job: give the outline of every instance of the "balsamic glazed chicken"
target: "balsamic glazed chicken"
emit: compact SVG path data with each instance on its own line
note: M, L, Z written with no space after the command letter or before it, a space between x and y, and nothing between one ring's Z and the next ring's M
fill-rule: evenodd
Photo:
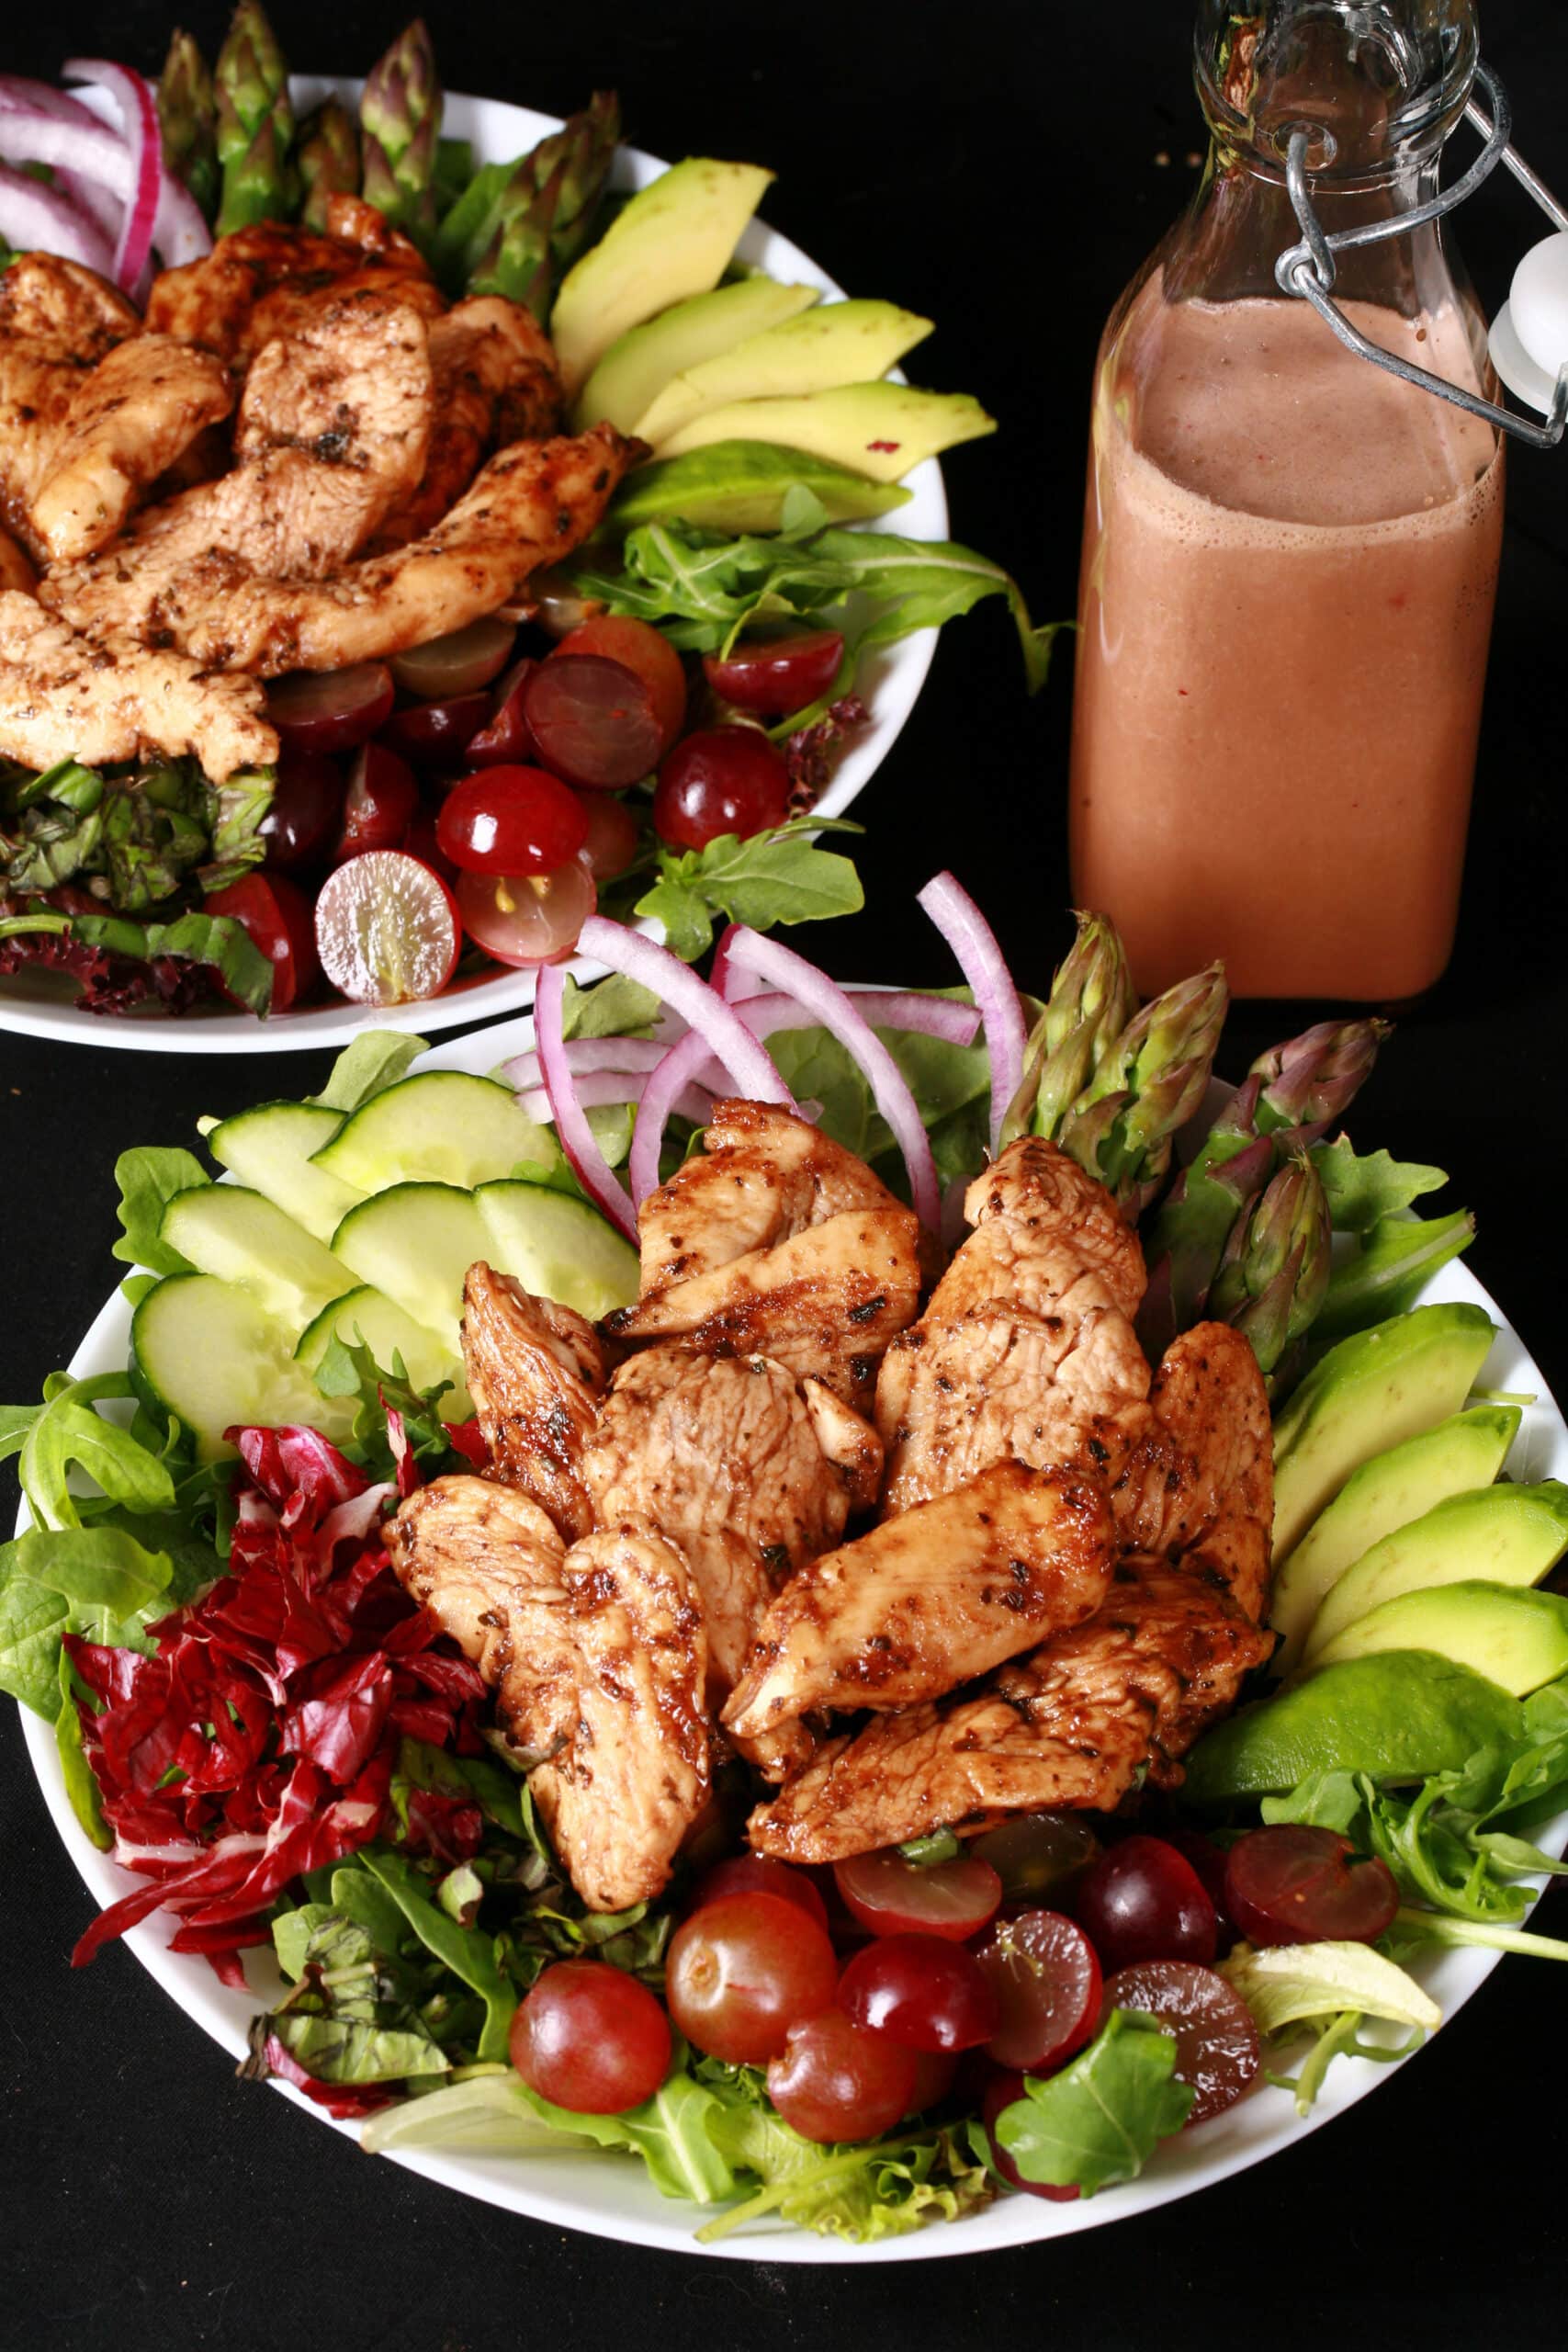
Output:
M1152 1373L1132 1328L1145 1283L1138 1238L1101 1186L1046 1141L1011 1144L968 1192L969 1233L918 1312L932 1270L915 1220L863 1164L790 1112L740 1101L716 1106L704 1149L643 1204L640 1297L599 1328L478 1264L465 1289L465 1363L490 1458L486 1475L442 1479L406 1500L387 1532L396 1571L495 1689L498 1719L583 1900L610 1910L660 1893L727 1757L739 1756L774 1789L748 1824L756 1850L805 1863L829 1861L947 1827L974 1834L1013 1809L1113 1808L1143 1780L1174 1785L1184 1752L1263 1658L1273 1476L1269 1405L1252 1346L1227 1325L1186 1331Z

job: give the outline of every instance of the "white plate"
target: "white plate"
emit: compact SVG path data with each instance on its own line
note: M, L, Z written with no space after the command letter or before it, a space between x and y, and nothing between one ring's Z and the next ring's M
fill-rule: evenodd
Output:
M1088 2199L1060 2205L1021 2195L1004 2198L971 2218L857 2248L800 2232L770 2216L709 2249L695 2245L694 2233L713 2211L663 2199L649 2184L638 2159L609 2153L490 2157L414 2151L390 2157L413 2172L497 2207L558 2226L665 2250L774 2262L859 2264L937 2258L1032 2243L1123 2220L1214 2184L1289 2148L1371 2092L1392 2070L1365 2060L1337 2060L1310 2117L1298 2120L1290 2095L1266 2086L1205 2126L1158 2151L1143 2177ZM1456 1262L1441 1271L1424 1295L1481 1304L1501 1328L1478 1385L1532 1396L1509 1465L1521 1479L1568 1478L1568 1427L1533 1362L1489 1295ZM180 2007L236 2060L244 2056L250 2018L282 1988L276 1968L259 1953L244 1955L256 2001L221 1987L203 1961L167 1951L168 1919L157 1913L123 1939L139 1962ZM57 1830L96 1901L105 1906L143 1883L112 1863L87 1841L69 1807L51 1727L24 1710L28 1753ZM1449 2018L1477 1990L1503 1954L1455 1948L1415 1961L1413 1970ZM532 1022L522 1019L446 1046L417 1065L487 1073L532 1045ZM130 1314L117 1292L105 1306L72 1361L71 1371L80 1376L123 1368L129 1351ZM270 2085L313 2120L356 2138L353 2121L335 2122L288 2085ZM1543 1849L1559 1849L1568 1835L1568 1812L1539 1834ZM1430 2063L1423 2050L1403 2064Z
M267 1021L216 1005L175 1017L152 1008L124 1015L93 1014L65 999L62 983L39 973L0 979L0 1028L67 1043L176 1053L283 1052L343 1045L365 1027L408 1029L423 1034L494 1019L532 1004L536 981L532 970L506 970L460 985L432 1000L387 1009L336 1002ZM932 658L938 631L927 628L872 653L860 674L872 718L844 752L818 807L823 816L841 815L863 788L897 740L915 703ZM450 135L469 138L480 163L521 155L560 124L558 119L509 104L452 93L446 100L445 127ZM818 285L829 299L842 299L843 289L793 243L754 219L739 241L739 256L784 280ZM908 476L910 502L886 519L903 536L937 540L948 535L948 514L940 464L932 458ZM617 153L612 186L640 188L667 167L658 157L625 145ZM333 92L355 101L360 83L296 76L290 87L301 111ZM581 959L568 967L581 980L602 976L603 967Z

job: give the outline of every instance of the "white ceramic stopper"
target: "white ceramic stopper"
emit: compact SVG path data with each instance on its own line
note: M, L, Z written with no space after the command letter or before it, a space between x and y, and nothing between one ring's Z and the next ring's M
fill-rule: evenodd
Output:
M1544 240L1527 254L1515 274L1509 300L1500 311L1490 333L1492 360L1503 383L1522 401L1544 413L1550 409L1558 375L1568 361L1568 231Z

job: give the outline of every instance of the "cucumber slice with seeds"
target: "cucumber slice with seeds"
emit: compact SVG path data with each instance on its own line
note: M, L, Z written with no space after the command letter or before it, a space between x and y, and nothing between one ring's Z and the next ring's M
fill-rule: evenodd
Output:
M333 1237L333 1252L362 1282L372 1284L423 1327L454 1357L459 1356L463 1281L471 1263L487 1257L491 1246L487 1229L471 1194L448 1184L411 1182L391 1186L351 1210Z
M355 1274L265 1195L240 1185L224 1183L181 1193L169 1201L160 1228L162 1238L198 1271L239 1286L297 1337L332 1299L355 1287Z
M344 1123L341 1113L305 1102L280 1102L258 1106L212 1126L207 1134L208 1148L219 1163L241 1183L265 1195L324 1245L350 1208L364 1195L364 1189L312 1163L312 1155L328 1144Z
M133 1366L143 1388L193 1430L201 1459L217 1460L235 1452L223 1434L230 1426L310 1424L338 1442L350 1435L355 1399L323 1399L293 1358L293 1335L244 1291L206 1273L167 1275L141 1298L131 1317Z
M409 1182L428 1182L468 1190L485 1182L510 1177L520 1165L555 1166L559 1155L551 1133L526 1116L510 1088L494 1080L457 1072L431 1071L400 1080L352 1114L317 1153L312 1164L370 1195Z

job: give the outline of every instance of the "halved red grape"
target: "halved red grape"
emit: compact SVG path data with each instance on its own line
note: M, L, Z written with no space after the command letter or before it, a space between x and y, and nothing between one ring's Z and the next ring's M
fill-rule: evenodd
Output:
M993 1918L1002 1898L1001 1881L987 1862L967 1854L925 1869L915 1865L892 1848L863 1854L834 1865L834 1876L840 1895L855 1918L877 1935L914 1930L964 1942Z
M838 1965L828 1934L795 1903L762 1891L741 1891L706 1905L675 1929L667 1957L666 1993L671 2018L694 2048L733 2064L761 2064L784 2054L789 2029L831 2006Z
M457 903L443 878L404 852L388 850L365 853L338 866L322 885L316 905L316 941L323 970L335 988L353 1001L386 1005L431 997L446 985L457 960L461 933Z
M323 753L356 747L378 730L392 707L394 690L390 670L382 662L367 662L333 673L296 673L268 683L265 716L277 731L282 743L289 748Z
M731 1856L709 1868L697 1884L689 1908L693 1913L728 1894L750 1891L765 1892L795 1904L826 1931L828 1927L827 1905L808 1874L771 1858L748 1853Z
M734 707L762 717L776 718L794 712L817 700L830 687L842 662L844 640L840 632L821 628L770 639L741 639L727 655L705 655L702 667L708 683L724 700Z
M744 838L784 823L788 816L790 784L787 766L781 753L760 729L746 725L702 729L683 738L661 763L653 801L653 825L662 840L677 848L700 850L721 834L733 833Z
M853 2024L840 2010L829 2009L789 2029L784 2054L769 2064L766 2081L771 2100L786 2123L807 2139L824 2143L874 2139L891 2130L909 2110L915 2095L918 2063L914 2052L882 2035Z
M485 616L445 636L393 656L390 666L398 687L424 702L445 702L487 686L499 676L510 660L516 635L515 628L492 616Z
M1247 1832L1229 1850L1226 1861L1226 1902L1237 1930L1257 1945L1277 1945L1318 1940L1374 1940L1390 1928L1399 1906L1399 1887L1387 1864L1378 1858L1358 1859L1349 1839L1326 1828L1300 1825L1275 1825Z
M344 795L344 776L336 763L325 754L288 749L282 751L276 766L271 802L258 830L266 845L265 863L270 872L323 864L336 837Z
M472 768L497 764L538 765L536 748L527 726L525 709L526 685L538 663L533 657L525 657L513 664L493 689L490 718L468 743L466 758Z
M998 2024L997 2003L989 1984L972 1952L944 1937L910 1933L879 1937L848 1962L838 1987L838 2005L858 2024L882 2031L911 2050L954 2052L989 2041Z
M1099 1838L1083 1815L1069 1812L1046 1812L1014 1815L974 1840L968 1850L987 1861L1000 1877L1004 1901L1062 1904L1069 1899L1102 1850Z
M1053 2201L1075 2201L1082 2194L1077 2185L1058 2186L1024 2179L1012 2157L1001 2144L995 2130L1001 2110L1027 2096L1022 2072L1000 2072L988 2084L983 2096L981 2118L989 2142L993 2162L1001 2177L1018 2190Z
M1245 2001L1215 1971L1190 1962L1160 1960L1138 1962L1115 1973L1104 1985L1104 2011L1118 2007L1150 2014L1172 2030L1178 2045L1175 2078L1195 2090L1196 2098L1187 2120L1189 2128L1223 2111L1247 2092L1258 2075L1261 2061L1258 2028Z
M226 917L237 921L273 966L273 986L269 1011L275 1014L285 1012L312 987L320 972L310 904L302 892L284 875L252 872L204 899L202 911L214 917Z
M444 800L437 821L437 838L445 854L460 870L517 876L545 874L565 865L582 849L588 831L582 800L567 786L544 770L526 767L494 766L460 781Z
M638 781L652 773L665 746L665 730L652 694L645 681L621 662L599 654L555 654L540 664L525 684L523 712L543 763L564 780L585 788L619 788Z
M658 2091L669 2068L672 2043L668 2019L654 1994L626 1973L603 1962L581 1959L558 1962L545 1969L513 2015L508 2041L513 2065L529 2088L555 2105L581 2113L619 2113L639 2106Z
M403 847L419 806L418 787L412 773L404 761L379 741L363 745L352 763L341 805L341 823L333 854L335 865L370 850L390 850Z
M1168 1826L1161 1833L1192 1866L1215 1908L1217 1924L1216 1957L1224 1958L1236 1939L1235 1928L1229 1915L1225 1883L1226 1853L1199 1831L1179 1825Z
M987 2048L998 2064L1038 2074L1060 2065L1092 2037L1099 2024L1101 1971L1093 1949L1077 1924L1058 1913L1036 1908L1004 1917L995 1923L975 1955L995 1997L998 2021Z
M459 875L456 891L464 926L474 942L498 961L519 967L557 961L571 953L583 922L594 910L598 897L592 877L582 860L576 857L549 875L499 876L468 872Z
M605 616L587 619L564 638L548 658L553 661L593 654L620 663L642 680L649 691L662 737L661 752L677 740L686 711L686 676L681 656L654 626L631 616Z
M635 810L625 801L606 792L592 791L579 796L588 822L582 854L597 881L607 880L626 871L636 856L641 831Z
M553 567L533 573L525 591L535 623L550 638L559 640L592 618L600 616L604 611L603 601L582 596L568 578Z
M1190 1863L1165 1840L1136 1833L1111 1847L1089 1871L1074 1900L1074 1915L1094 1946L1103 1969L1109 1972L1145 1959L1182 1958L1208 1963L1215 1955L1217 1930L1215 1909Z
M469 744L490 720L491 714L491 697L481 691L437 702L416 704L393 711L379 731L383 741L417 766L453 767L464 764Z

